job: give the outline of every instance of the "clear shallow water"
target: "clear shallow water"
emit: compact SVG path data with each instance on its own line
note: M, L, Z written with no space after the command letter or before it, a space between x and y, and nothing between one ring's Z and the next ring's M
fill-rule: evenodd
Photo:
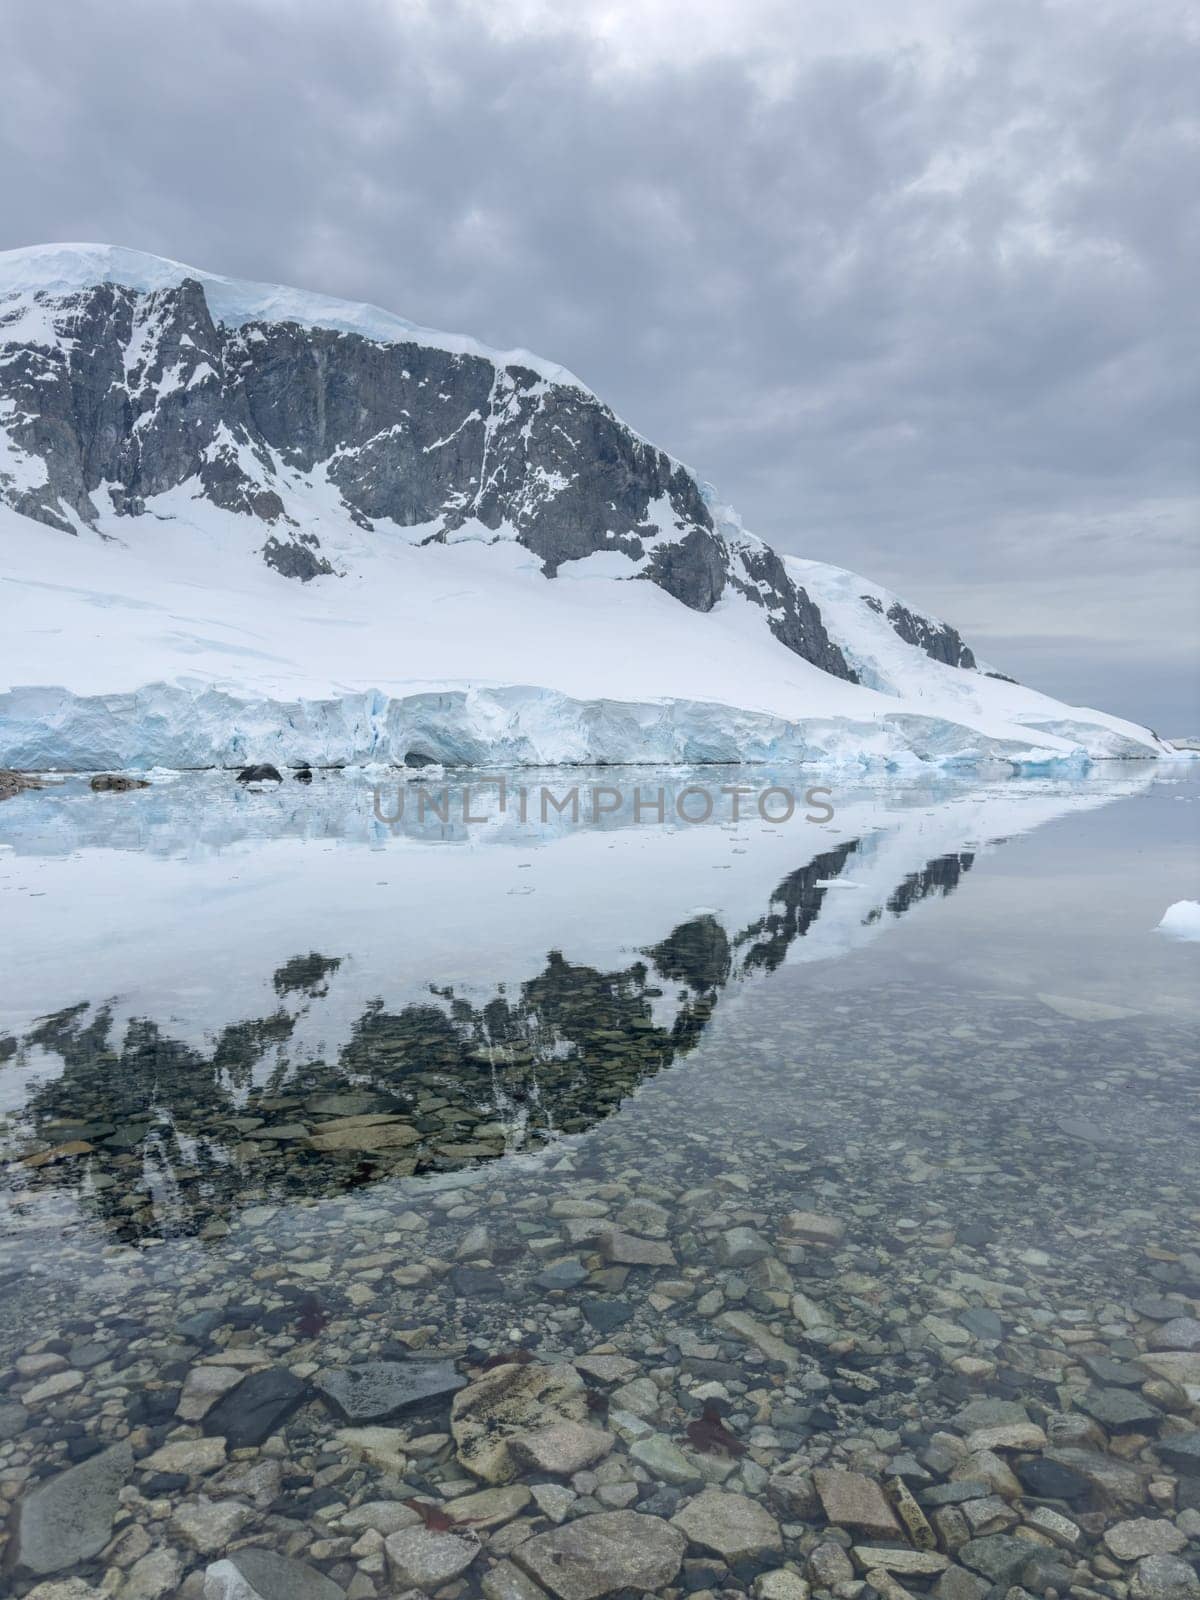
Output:
M212 774L125 795L92 795L81 782L7 802L0 813L0 875L11 954L0 1004L0 1371L42 1343L72 1378L58 1395L10 1365L0 1397L0 1494L15 1503L39 1477L132 1432L139 1463L179 1428L180 1387L223 1362L290 1370L303 1386L361 1361L446 1357L468 1378L487 1355L524 1345L539 1368L612 1348L632 1395L586 1374L615 1445L582 1479L514 1459L511 1478L573 1494L567 1521L624 1506L668 1518L713 1479L775 1516L783 1545L708 1577L737 1591L785 1560L801 1573L827 1519L770 1484L828 1461L876 1476L973 1400L991 1395L1070 1415L1092 1381L1080 1355L1143 1355L1154 1331L1133 1302L1173 1293L1185 1315L1200 1294L1200 1077L1196 1069L1197 949L1152 931L1171 901L1197 897L1196 779L1145 767L1087 780L832 787L832 820L769 825L750 802L741 823L635 825L631 816L526 818L477 786L467 824L454 780L447 822L395 797L348 773L255 796ZM354 1547L337 1519L363 1500L444 1499L478 1485L463 1438L409 1451L412 1439L447 1432L448 1395L423 1412L374 1417L398 1433L387 1469L347 1438L337 1407L306 1393L250 1458L280 1465L277 1492L257 1499L219 1474L128 1472L148 1550L184 1585L229 1544L287 1549L361 1595L390 1593L385 1557ZM474 1592L510 1544L554 1526L536 1500L505 1517L460 1581ZM749 1455L693 1450L686 1435L709 1381ZM746 781L744 775L606 774L643 794ZM202 1495L239 1509L199 1551L185 1511ZM1189 1414L1192 1370L1145 1444ZM657 1459L640 1435L679 1445L688 1470ZM98 1581L117 1553L71 1565Z

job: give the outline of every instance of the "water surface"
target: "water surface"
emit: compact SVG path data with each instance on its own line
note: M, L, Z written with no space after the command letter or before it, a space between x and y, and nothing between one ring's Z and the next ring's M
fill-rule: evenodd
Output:
M680 823L673 804L682 787L746 782L744 774L608 773L617 788L665 789L667 820L520 815L477 787L465 814L454 778L447 822L404 801L349 772L253 795L222 775L183 776L128 795L93 795L80 780L4 804L0 877L9 952L0 1011L0 1407L0 1493L17 1502L26 1485L129 1435L139 1462L189 1424L176 1411L197 1368L289 1369L305 1386L362 1361L447 1359L467 1378L490 1356L524 1347L539 1365L584 1361L591 1421L616 1441L600 1463L558 1473L513 1460L514 1481L560 1488L502 1519L461 1581L471 1593L525 1536L622 1506L669 1518L707 1481L744 1495L780 1521L782 1546L710 1578L739 1592L784 1560L801 1573L824 1520L770 1485L830 1461L881 1477L975 1399L1017 1399L1043 1418L1070 1412L1095 1382L1082 1356L1129 1362L1154 1342L1136 1302L1166 1295L1186 1315L1200 1297L1196 950L1153 931L1171 901L1197 897L1196 779L1124 763L1087 780L832 784L830 821L768 823L751 801L741 822ZM141 1502L219 1498L241 1508L220 1540L301 1554L344 1589L390 1594L383 1559L338 1530L355 1505L417 1496L439 1502L480 1487L443 1398L426 1411L376 1417L397 1432L386 1464L346 1435L348 1418L309 1389L260 1449L283 1468L258 1500L218 1473L161 1475L133 1466ZM149 1543L183 1585L220 1551L191 1544L181 1523L138 1509ZM685 1429L714 1396L747 1454L694 1447ZM11 1363L33 1351L57 1355L72 1384L46 1396ZM1170 1432L1200 1396L1200 1373L1187 1369L1175 1406L1150 1405ZM620 1358L606 1383L585 1367L596 1350ZM113 1552L69 1567L99 1582ZM803 791L818 774L754 776ZM1001 1498L996 1532L1025 1515ZM1161 1424L1141 1420L1149 1451Z

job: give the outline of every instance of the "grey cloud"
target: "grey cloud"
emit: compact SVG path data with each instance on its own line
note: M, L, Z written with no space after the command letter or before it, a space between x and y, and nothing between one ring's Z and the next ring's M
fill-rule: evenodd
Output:
M0 113L1 246L70 237L110 239L238 275L286 281L386 304L415 320L537 350L575 369L631 423L715 482L753 528L784 548L853 566L972 627L985 654L1027 680L1181 730L1200 717L1194 694L1197 360L1193 284L1200 240L1194 96L1200 41L1182 6L1031 1L929 10L907 49L873 42L869 25L840 53L812 47L801 8L770 7L725 47L675 60L660 44L639 63L633 31L616 69L586 28L513 26L503 38L467 3L325 5L245 0L52 7L14 0L6 12L9 58ZM1086 632L1055 630L1049 612L1086 575Z

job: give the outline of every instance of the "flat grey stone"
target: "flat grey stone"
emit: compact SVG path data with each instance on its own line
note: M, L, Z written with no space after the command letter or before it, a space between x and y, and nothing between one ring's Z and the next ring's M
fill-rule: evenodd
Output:
M233 1368L202 1364L193 1367L186 1377L175 1413L182 1421L195 1422L201 1421L221 1398L243 1381L245 1374Z
M979 1340L1000 1340L1003 1336L1003 1324L999 1316L991 1309L979 1307L971 1307L955 1313L957 1321Z
M702 1475L696 1464L688 1459L669 1437L663 1434L656 1434L630 1445L629 1455L648 1471L652 1476L660 1481L679 1486L698 1482Z
M1200 1429L1162 1439L1155 1444L1155 1451L1163 1461L1183 1475L1200 1477Z
M568 1258L552 1264L539 1273L535 1280L539 1287L549 1290L567 1290L576 1287L588 1277L588 1271L577 1258Z
M1177 1316L1162 1324L1151 1333L1147 1342L1150 1350L1157 1351L1172 1351L1195 1352L1200 1351L1200 1319L1190 1316Z
M172 1540L204 1555L213 1555L227 1548L242 1530L253 1514L251 1508L236 1500L211 1500L201 1495L196 1501L186 1501L174 1506L168 1526Z
M1175 1554L1184 1549L1187 1543L1187 1536L1171 1522L1162 1518L1137 1518L1121 1522L1107 1529L1104 1534L1104 1543L1111 1555L1122 1561L1130 1561L1157 1554Z
M618 1265L660 1267L676 1265L676 1257L669 1243L663 1241L646 1239L618 1230L610 1229L598 1235L600 1251L608 1261Z
M1026 1471L1026 1467L1039 1466L1068 1469L1061 1476L1066 1479L1082 1479L1089 1491L1105 1502L1128 1505L1139 1505L1145 1499L1145 1479L1138 1467L1097 1451L1068 1446L1057 1446L1045 1452L1044 1456L1031 1462L1019 1464L1021 1482L1029 1486L1032 1475ZM1051 1489L1040 1487L1033 1492L1049 1495L1053 1493ZM1079 1497L1078 1493L1053 1496L1070 1500Z
M1088 1373L1097 1383L1107 1387L1111 1386L1136 1388L1146 1381L1146 1372L1132 1362L1120 1361L1107 1356L1087 1354L1081 1354L1078 1359Z
M525 1467L560 1476L568 1476L593 1464L611 1452L615 1442L614 1435L569 1418L565 1418L529 1432L515 1435L509 1441L509 1449L515 1459Z
M58 1581L49 1581L39 1584L29 1593L25 1600L109 1600L104 1592L79 1577Z
M985 1579L961 1566L950 1566L937 1580L932 1590L935 1600L986 1600L990 1587Z
M715 1246L715 1255L719 1264L726 1267L736 1268L750 1265L763 1259L770 1253L770 1247L765 1239L754 1229L742 1225L728 1230L719 1236Z
M769 1551L782 1550L782 1541L779 1525L760 1503L743 1495L709 1488L688 1503L672 1520L672 1525L682 1531L691 1543L716 1554L731 1563Z
M1026 1409L1021 1403L997 1398L986 1398L968 1403L953 1418L954 1426L965 1435L983 1428L1028 1423L1029 1419Z
M679 1571L686 1546L685 1534L664 1520L625 1509L582 1517L526 1541L512 1553L515 1563L560 1600L594 1600L624 1588L653 1593L671 1584Z
M854 1577L854 1568L849 1556L839 1544L828 1542L817 1545L810 1553L808 1559L809 1576L815 1586L830 1589L840 1583L853 1581Z
M1186 1314L1186 1305L1180 1300L1166 1296L1146 1295L1133 1299L1132 1308L1137 1314L1150 1320L1164 1322Z
M230 1557L206 1567L204 1583L204 1600L345 1600L344 1591L330 1579L309 1565L271 1550L252 1547L236 1551Z
M0 1442L15 1438L27 1428L29 1420L29 1414L26 1408L18 1402L0 1402Z
M36 1575L47 1575L95 1557L109 1540L118 1505L118 1495L132 1469L132 1448L125 1440L44 1481L28 1492L17 1507L15 1563Z
M121 1590L122 1600L173 1600L178 1593L183 1566L181 1555L172 1549L157 1546L138 1559L129 1570Z
M813 1472L813 1482L830 1525L861 1531L878 1538L900 1537L900 1526L879 1484L864 1474L822 1469Z
M876 1546L855 1545L854 1550L855 1559L864 1570L878 1569L901 1576L910 1576L920 1578L934 1576L945 1570L950 1564L950 1558L941 1552L916 1550L904 1547L884 1548Z
M917 1498L922 1507L933 1508L961 1504L967 1501L988 1497L993 1491L988 1483L980 1479L966 1479L942 1484L934 1485L919 1492Z
M1119 1432L1156 1426L1161 1420L1161 1412L1140 1397L1123 1388L1092 1388L1075 1398L1076 1407L1111 1431Z
M486 1600L545 1600L545 1592L510 1560L502 1560L482 1577L480 1588Z
M958 1559L965 1565L989 1579L993 1584L1016 1584L1021 1569L1038 1553L1038 1547L1027 1540L1004 1534L994 1534L968 1541L957 1552Z
M443 1397L447 1399L465 1386L467 1380L458 1373L450 1361L413 1361L400 1362L378 1361L319 1373L314 1385L344 1419L353 1424L387 1420L409 1409Z
M1200 1600L1200 1577L1190 1563L1176 1555L1158 1554L1145 1557L1137 1564L1130 1588L1133 1600Z
M406 1528L387 1537L385 1547L389 1569L398 1584L431 1592L454 1579L476 1560L482 1547L479 1538L470 1530L437 1532L424 1526Z

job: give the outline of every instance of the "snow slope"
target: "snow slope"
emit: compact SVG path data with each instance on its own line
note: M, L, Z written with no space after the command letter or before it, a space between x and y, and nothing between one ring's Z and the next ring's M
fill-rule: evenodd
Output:
M551 584L520 545L471 541L417 548L326 514L322 526L356 561L345 577L320 588L290 584L254 558L238 525L243 519L177 493L144 518L105 521L103 534L64 535L0 510L0 607L10 620L0 652L9 691L0 695L0 763L23 769L235 765L251 760L328 765L401 760L412 751L450 763L531 765L599 761L821 760L856 766L940 762L1078 763L1088 755L1154 753L1141 730L1097 714L1079 738L1031 729L1007 710L1056 706L1033 693L977 678L978 702L924 692L901 698L830 676L789 652L763 629L753 608L735 594L700 618L650 584L613 581L604 556L572 564Z
M0 254L0 765L29 770L401 762L412 753L462 765L783 760L867 767L983 764L1078 770L1094 759L1175 754L1145 729L937 659L974 661L955 633L906 608L893 626L894 597L839 569L775 555L683 467L632 434L562 367L418 328L390 314L284 288L235 282L160 259L102 246L49 246ZM346 383L371 392L370 436L358 444L325 434L335 403L347 428L356 414ZM427 380L383 360L392 349L441 352ZM338 348L309 347L291 326L336 332ZM117 359L116 378L77 334L81 326ZM152 298L118 303L94 290L109 283ZM313 399L311 374L347 362ZM123 481L93 479L103 451ZM76 459L67 462L62 433L74 429ZM257 349L280 344L262 374ZM460 419L442 436L443 406Z
M1079 743L1094 757L1132 755L1127 740L1154 740L1148 731L1089 709L1073 707L1009 679L981 663L975 671L951 666L906 643L886 619L893 607L913 615L915 609L892 592L853 573L831 565L789 556L784 565L818 603L827 625L862 682L884 695L903 700L909 708L953 722L968 722L983 727L994 718L1027 730L1035 738L1053 737ZM920 620L934 627L946 626L924 615Z

